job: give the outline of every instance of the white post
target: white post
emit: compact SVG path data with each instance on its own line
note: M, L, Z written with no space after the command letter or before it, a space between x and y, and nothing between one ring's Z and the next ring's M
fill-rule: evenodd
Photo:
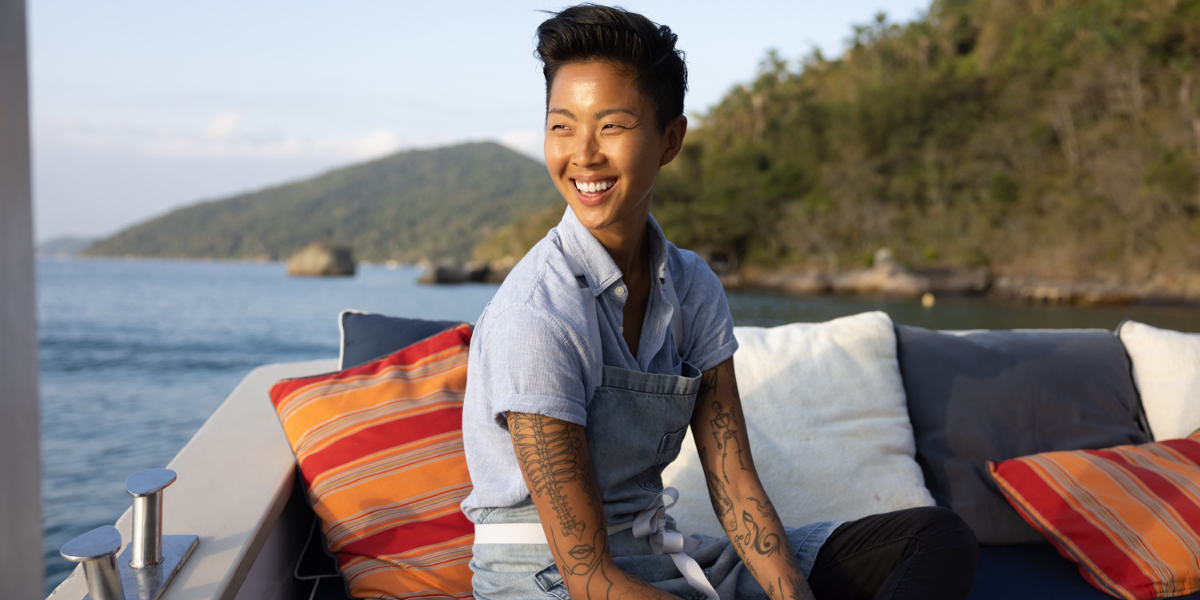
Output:
M31 600L45 596L42 545L38 401L37 382L37 331L34 284L29 117L25 0L0 0L0 415L0 527L0 597L16 600Z

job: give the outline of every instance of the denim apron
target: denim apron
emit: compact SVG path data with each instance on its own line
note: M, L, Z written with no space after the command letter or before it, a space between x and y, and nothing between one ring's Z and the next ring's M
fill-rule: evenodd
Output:
M609 528L610 549L618 568L661 589L685 599L705 600L715 593L723 600L768 598L765 592L747 571L727 538L703 536L684 538L674 531L674 522L663 510L674 502L664 492L661 475L665 467L677 457L691 419L701 374L694 366L684 361L679 375L647 374L604 365L600 384L587 404L586 440ZM485 510L479 517L471 567L475 597L481 600L532 600L540 598L570 599L542 531L532 499L528 498L516 505ZM826 522L786 531L806 577L822 543L839 523ZM681 574L679 565L688 560L679 555L684 553L702 573L692 573L712 584L707 592ZM588 303L592 340L600 341L593 295L580 291ZM683 540L683 553L666 554L681 547L663 549L663 538ZM678 312L679 304L668 275L665 282L667 296ZM507 543L505 528L512 532L515 543ZM656 531L648 535L644 521L657 521L648 527ZM675 340L681 338L676 325Z

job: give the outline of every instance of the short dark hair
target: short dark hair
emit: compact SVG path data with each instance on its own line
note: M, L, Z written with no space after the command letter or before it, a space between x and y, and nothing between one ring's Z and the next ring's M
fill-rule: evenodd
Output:
M573 63L596 61L609 63L632 72L635 85L640 93L654 105L657 128L662 132L677 117L683 114L687 80L687 71L683 52L674 48L678 37L666 25L657 25L642 15L619 8L589 4L582 4L564 9L542 23L537 30L537 45L535 56L542 61L546 87L546 101L548 106L551 88L556 73L562 66Z

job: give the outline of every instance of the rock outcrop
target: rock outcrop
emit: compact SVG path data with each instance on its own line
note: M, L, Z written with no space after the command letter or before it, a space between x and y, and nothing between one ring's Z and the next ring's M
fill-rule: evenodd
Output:
M918 275L923 276L929 283L931 293L942 295L981 295L987 292L992 286L992 278L988 267L984 266L971 267L954 269L940 268L918 269L913 271Z
M930 282L926 277L910 272L902 265L895 261L890 250L883 248L875 253L873 264L870 268L843 274L833 278L832 288L835 293L869 295L879 295L917 298L930 290Z
M826 273L814 270L796 269L767 270L747 268L740 274L726 275L721 278L724 285L731 287L747 287L789 294L802 295L818 295L830 292L830 278Z
M995 291L1006 297L1013 297L1032 304L1087 306L1123 306L1133 304L1141 297L1150 297L1148 293L1140 293L1132 287L1113 283L1044 281L1014 277L1002 277L996 281Z
M301 249L288 260L287 267L287 274L293 276L353 276L356 272L356 265L351 248L327 241L311 243Z

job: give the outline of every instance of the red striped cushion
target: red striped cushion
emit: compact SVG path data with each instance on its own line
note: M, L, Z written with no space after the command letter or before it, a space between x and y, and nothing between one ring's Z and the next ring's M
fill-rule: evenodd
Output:
M474 529L458 508L471 489L461 438L461 407L465 386L470 327L464 324L366 364L336 373L281 381L272 387L270 396L297 457L310 502L322 522L325 537L355 598L471 598L469 563Z
M1030 525L1039 530L1065 557L1077 563L1084 578L1099 589L1115 597L1134 600L1180 596L1200 590L1200 431L1189 438L1095 450L1044 453L988 464L989 470L1010 502Z

